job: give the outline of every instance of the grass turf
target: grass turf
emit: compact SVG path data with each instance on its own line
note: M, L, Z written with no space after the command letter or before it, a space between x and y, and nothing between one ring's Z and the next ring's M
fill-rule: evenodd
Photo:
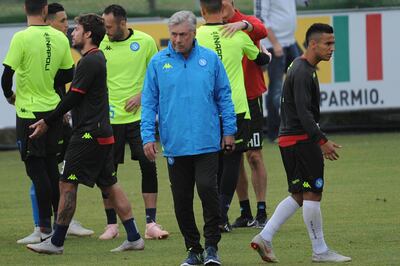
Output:
M396 148L400 146L400 133L380 133L382 134L332 135L331 139L344 146L340 151L340 160L335 162L326 162L325 189L322 205L325 238L330 247L353 258L351 265L400 265L400 199L398 195L400 167L400 157ZM84 226L95 230L95 236L87 238L70 237L66 240L64 256L51 256L35 254L29 251L22 245L16 244L16 240L32 232L32 222L29 195L30 182L17 152L0 152L0 265L153 265L179 265L186 255L184 245L175 219L165 160L159 155L157 162L159 178L159 195L157 219L171 234L169 239L162 241L146 241L145 251L113 254L108 251L119 245L126 238L121 224L121 237L110 241L97 240L106 222L99 190L79 186L78 203L75 218L82 222ZM302 218L300 210L281 229L274 239L274 249L282 265L311 265L311 245ZM249 241L260 229L236 229L231 234L223 234L219 247L219 254L224 265L260 265L264 264L256 253L249 248ZM268 173L267 211L270 216L279 201L287 196L286 187L286 180L277 145L265 143L263 151ZM134 214L141 232L143 235L145 223L143 202L140 192L140 173L138 164L129 160L119 168L119 179L133 206ZM196 218L200 229L203 225L199 200L196 196L195 201ZM238 203L235 196L230 213L231 222L239 215ZM250 191L253 213L255 209L254 193Z

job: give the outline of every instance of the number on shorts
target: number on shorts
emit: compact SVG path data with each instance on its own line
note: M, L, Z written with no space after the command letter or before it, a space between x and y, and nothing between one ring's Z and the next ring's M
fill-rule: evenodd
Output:
M250 141L250 147L260 147L261 144L260 139L260 134L258 131L257 133L253 133L253 136L251 140Z

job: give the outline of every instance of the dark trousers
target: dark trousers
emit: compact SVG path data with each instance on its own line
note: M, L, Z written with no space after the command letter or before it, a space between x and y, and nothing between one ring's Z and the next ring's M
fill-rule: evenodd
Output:
M175 213L180 230L184 238L187 250L191 249L194 252L199 253L204 251L200 243L200 234L196 225L193 207L194 189L194 185L196 185L199 197L201 201L203 210L204 228L205 248L211 246L216 248L221 236L218 226L220 218L219 201L217 186L218 153L208 153L199 155L176 157L171 157L167 158L169 175L174 203Z

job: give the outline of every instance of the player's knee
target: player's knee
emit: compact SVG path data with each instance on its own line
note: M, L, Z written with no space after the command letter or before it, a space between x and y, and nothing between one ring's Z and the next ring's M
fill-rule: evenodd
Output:
M252 168L255 167L256 167L261 164L263 164L263 159L262 155L261 150L252 150L247 153L247 158L249 163Z

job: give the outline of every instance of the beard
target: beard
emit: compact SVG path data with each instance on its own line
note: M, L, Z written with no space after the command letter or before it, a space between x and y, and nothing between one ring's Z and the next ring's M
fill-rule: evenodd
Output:
M73 43L72 47L80 51L81 49L82 51L83 46L84 46L82 42L78 43Z
M123 39L124 35L124 34L123 30L119 27L118 27L114 35L110 37L109 36L110 41L119 41Z

